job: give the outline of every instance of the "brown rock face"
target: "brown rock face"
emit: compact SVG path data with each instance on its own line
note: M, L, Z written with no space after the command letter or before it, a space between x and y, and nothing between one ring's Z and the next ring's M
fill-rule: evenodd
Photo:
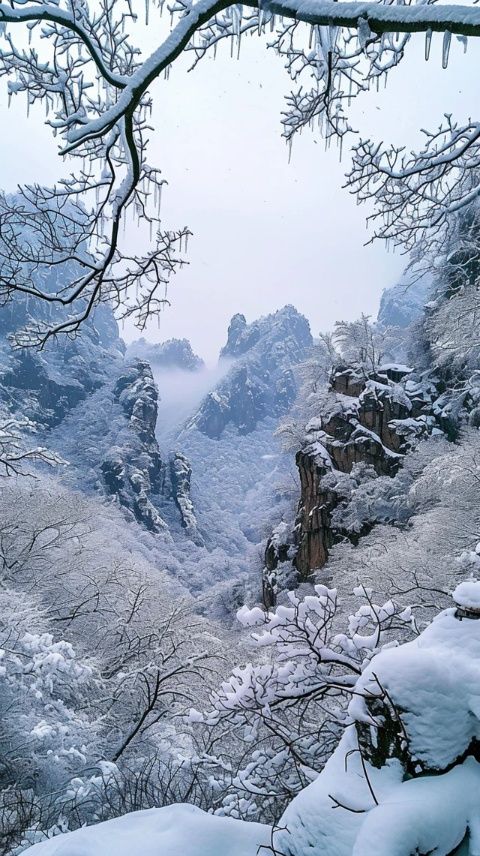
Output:
M425 415L431 410L431 399L420 396L414 384L407 392L408 371L394 367L380 374L362 375L355 368L343 367L333 374L331 381L331 400L326 414L322 415L321 428L317 426L312 430L309 445L297 454L296 461L300 476L301 493L296 524L296 552L295 565L301 579L307 579L312 571L325 565L332 544L345 534L334 531L331 524L332 512L344 498L325 485L325 476L333 470L349 474L356 463L372 466L378 475L394 476L413 438L429 431L431 424Z
M300 474L301 490L301 498L298 511L296 532L298 549L295 559L295 565L303 580L307 578L312 570L321 567L327 562L328 552L334 541L334 537L330 524L330 516L338 501L337 493L321 487L321 481L328 471L327 467L318 462L314 457L305 452L297 452L296 463Z

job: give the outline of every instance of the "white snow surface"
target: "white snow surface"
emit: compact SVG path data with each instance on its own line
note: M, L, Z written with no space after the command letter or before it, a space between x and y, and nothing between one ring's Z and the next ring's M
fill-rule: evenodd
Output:
M480 582L476 580L467 580L459 584L453 592L453 599L459 606L476 610L480 608Z
M437 856L447 856L462 842L468 829L470 835L469 852L472 856L480 855L480 765L471 757L444 775L423 777L407 781L392 789L382 803L370 811L362 825L354 846L352 856L404 856L415 853L433 853Z
M381 694L381 688L386 689L396 705L405 712L402 716L409 742L410 751L426 768L442 770L455 762L467 749L472 740L480 737L480 621L456 618L454 608L443 612L413 641L399 647L385 650L372 660L357 683L357 692L349 708L352 718L362 721L371 722L364 698Z
M446 856L461 844L461 853L480 856L480 765L470 755L464 759L473 738L480 738L480 621L456 618L454 608L446 610L413 641L397 647L385 648L368 663L356 686L349 712L353 721L345 730L340 743L318 777L291 802L273 833L269 826L211 815L191 806L179 805L130 814L118 819L72 832L36 845L25 851L30 856L178 856L257 856L257 852L277 852L285 856L411 856L416 853ZM423 764L426 774L408 781L400 759L388 759L382 768L373 767L359 752L355 719L371 724L373 742L377 725L364 700L385 691L401 713L411 756Z
M300 793L290 804L279 822L280 831L274 837L275 849L287 856L352 856L354 844L366 814L374 805L362 768L354 726L350 726L345 732L336 750L317 779ZM403 772L399 761L393 760L381 769L376 769L367 764L369 779L378 800L384 800L391 790L401 783ZM336 806L335 799L345 808Z
M415 852L445 856L461 843L468 830L470 837L465 854L480 855L480 798L480 766L471 757L443 775L429 775L405 782L401 762L392 758L380 770L365 762L368 781L364 774L359 753L355 725L347 728L339 745L320 775L291 802L278 824L283 830L275 834L275 848L287 856L408 856ZM379 683L402 712L402 718L407 734L410 750L424 765L441 772L466 752L473 738L480 736L480 621L456 618L454 609L445 610L416 640L398 647L386 649L373 658L358 681L350 710L351 718L372 723L363 696L380 695Z
M213 816L192 805L179 804L161 808L135 812L89 827L85 827L37 844L23 852L29 856L256 856L259 847L270 845L270 828L261 824L245 822L229 818Z

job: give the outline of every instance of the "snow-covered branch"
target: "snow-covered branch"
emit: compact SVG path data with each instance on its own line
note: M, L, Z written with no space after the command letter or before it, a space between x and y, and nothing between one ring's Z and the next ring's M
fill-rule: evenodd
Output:
M426 32L427 52L433 31L444 32L443 62L446 66L452 33L462 38L480 35L480 9L475 6L433 3L335 2L328 0L248 0L243 6L222 0L177 0L171 8L171 29L147 58L133 41L137 16L124 0L104 0L90 7L84 0L0 4L0 76L6 77L9 95L25 94L28 106L44 105L48 124L59 139L60 154L73 162L73 171L50 190L36 186L21 188L15 200L1 199L1 240L12 244L13 254L0 252L0 295L7 302L19 291L56 306L59 312L36 329L28 328L19 339L19 345L40 345L60 333L75 334L98 303L112 300L120 317L133 316L140 329L165 301L165 287L182 264L182 245L188 229L164 230L160 215L162 179L159 169L147 163L151 105L148 89L186 51L193 52L194 65L225 39L239 50L242 36L255 32L270 39L269 46L282 58L294 86L282 118L284 137L289 141L303 127L317 123L325 137L341 140L352 131L346 111L351 100L387 75L402 60L412 32ZM476 122L458 128L449 118L437 133L429 135L424 151L411 157L361 141L356 147L348 186L362 199L374 197L384 224L377 234L409 244L472 201L478 193L474 172L479 134ZM144 255L133 258L125 251L122 229L131 217L149 226L151 246ZM57 266L59 287L45 289L44 270ZM26 27L31 41L26 48L22 34Z

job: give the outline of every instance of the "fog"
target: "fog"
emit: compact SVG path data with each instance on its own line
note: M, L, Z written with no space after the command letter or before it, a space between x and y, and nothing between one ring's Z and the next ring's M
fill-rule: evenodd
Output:
M227 374L232 362L228 359L223 359L214 365L195 371L187 371L179 369L166 369L152 363L152 370L155 381L159 389L160 397L156 432L160 446L165 449L174 438L177 433L194 413L207 393L212 390L221 379Z

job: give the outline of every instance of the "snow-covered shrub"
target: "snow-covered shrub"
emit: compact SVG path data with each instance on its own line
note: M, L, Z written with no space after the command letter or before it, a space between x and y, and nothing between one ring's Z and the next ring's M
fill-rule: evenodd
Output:
M135 550L121 513L40 477L35 480L10 480L0 494L0 713L0 806L5 853L24 838L29 841L62 825L72 828L132 810L189 798L200 803L205 802L196 771L183 760L190 754L191 736L181 718L186 709L207 699L216 648L221 647L211 624L192 614L191 604L157 566L153 567ZM224 657L229 647L223 644Z
M478 702L480 621L464 618L454 607L444 610L416 639L397 647L387 646L367 663L355 685L348 711L350 722L337 749L318 778L293 801L279 821L280 831L275 836L275 848L287 856L366 856L408 856L431 853L442 856L459 852L475 856L479 851L480 809L478 798L480 767L476 759L480 724ZM468 583L468 597L480 603L480 583ZM456 599L466 594L463 586L455 595ZM456 851L463 841L465 850Z
M340 321L335 324L333 335L333 342L340 355L341 359L348 364L354 365L362 369L368 374L376 371L383 363L397 360L397 352L402 346L407 335L405 331L397 327L393 329L371 321L369 316L362 314L358 320L351 322Z
M334 748L345 725L347 705L354 687L365 665L383 645L392 640L396 630L415 631L415 623L409 610L389 600L382 606L375 604L368 589L359 586L354 595L363 603L349 621L347 633L339 634L340 609L336 590L318 584L313 593L300 597L293 592L289 593L288 604L278 606L274 612L265 612L258 607L239 609L238 618L245 627L256 628L252 638L258 653L257 661L235 669L230 677L211 695L211 706L208 712L191 711L190 718L203 732L206 749L199 762L214 778L214 788L217 792L217 813L273 821L291 798L316 777ZM232 735L244 745L241 751L232 739Z
M78 656L71 643L51 633L43 612L33 597L4 588L0 593L0 810L0 843L4 854L30 827L50 827L52 812L51 794L59 791L79 767L84 767L100 748L99 711L92 702L98 695L102 681L95 662Z

